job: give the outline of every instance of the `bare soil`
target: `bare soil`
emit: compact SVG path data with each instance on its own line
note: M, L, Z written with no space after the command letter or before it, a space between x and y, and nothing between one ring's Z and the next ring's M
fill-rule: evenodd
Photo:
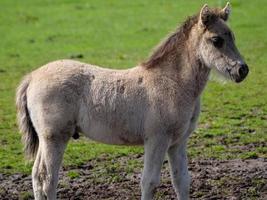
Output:
M141 174L142 161L143 159L142 155L131 155L116 157L112 157L108 155L104 155L96 160L91 160L85 164L80 166L63 168L60 172L60 180L58 190L58 199L67 199L76 200L83 199L98 200L102 199L115 200L131 200L140 199L140 189L139 185ZM251 200L255 199L263 200L267 200L267 159L260 158L248 160L227 160L223 161L213 160L191 160L189 164L189 169L192 177L190 195L192 199L214 200L219 199L226 200ZM30 175L18 174L8 175L0 174L0 200L27 199L33 199L31 180ZM165 161L162 172L162 176L161 185L158 187L155 199L169 200L176 199L174 191L171 184L167 161Z

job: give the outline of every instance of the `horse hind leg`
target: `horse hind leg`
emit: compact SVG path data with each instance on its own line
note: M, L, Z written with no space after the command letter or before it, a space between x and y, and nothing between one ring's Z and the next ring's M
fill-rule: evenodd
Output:
M43 163L41 157L41 152L39 147L34 163L32 170L32 180L34 195L35 199L40 200L45 200L45 196L43 192L42 187L41 172L43 168Z
M70 135L61 136L54 133L53 132L49 134L46 132L45 136L40 135L39 140L40 144L37 155L32 172L33 182L33 186L35 199L42 200L56 200L56 190L58 182L58 177L60 166L62 161L65 148L70 137Z

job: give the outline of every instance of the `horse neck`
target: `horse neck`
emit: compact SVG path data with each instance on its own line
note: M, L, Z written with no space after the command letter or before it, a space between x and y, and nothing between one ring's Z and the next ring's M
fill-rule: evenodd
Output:
M162 74L175 81L176 81L181 90L185 92L189 96L196 99L200 95L204 88L207 82L210 70L210 69L203 64L197 55L196 48L191 45L184 45L184 47L178 50L176 56L170 55L169 59L167 58L165 63L161 64L165 66L158 67L160 68Z

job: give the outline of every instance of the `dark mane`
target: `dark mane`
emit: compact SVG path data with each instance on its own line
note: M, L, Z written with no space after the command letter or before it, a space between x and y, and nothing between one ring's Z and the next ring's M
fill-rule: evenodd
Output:
M188 17L186 21L173 33L169 36L162 42L158 45L147 60L141 63L141 65L147 68L151 68L158 65L159 64L163 61L165 60L166 56L177 52L177 49L180 49L188 38L190 32L192 28L198 21L198 15L193 15L195 16Z

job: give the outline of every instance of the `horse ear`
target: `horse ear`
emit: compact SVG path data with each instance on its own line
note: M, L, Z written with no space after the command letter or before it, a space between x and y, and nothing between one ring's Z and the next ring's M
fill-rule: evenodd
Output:
M206 3L202 8L200 12L199 19L199 24L205 27L209 25L212 21L212 13L210 9Z
M220 14L220 17L225 21L227 21L231 12L231 9L230 4L231 3L227 2L226 6L223 8Z

